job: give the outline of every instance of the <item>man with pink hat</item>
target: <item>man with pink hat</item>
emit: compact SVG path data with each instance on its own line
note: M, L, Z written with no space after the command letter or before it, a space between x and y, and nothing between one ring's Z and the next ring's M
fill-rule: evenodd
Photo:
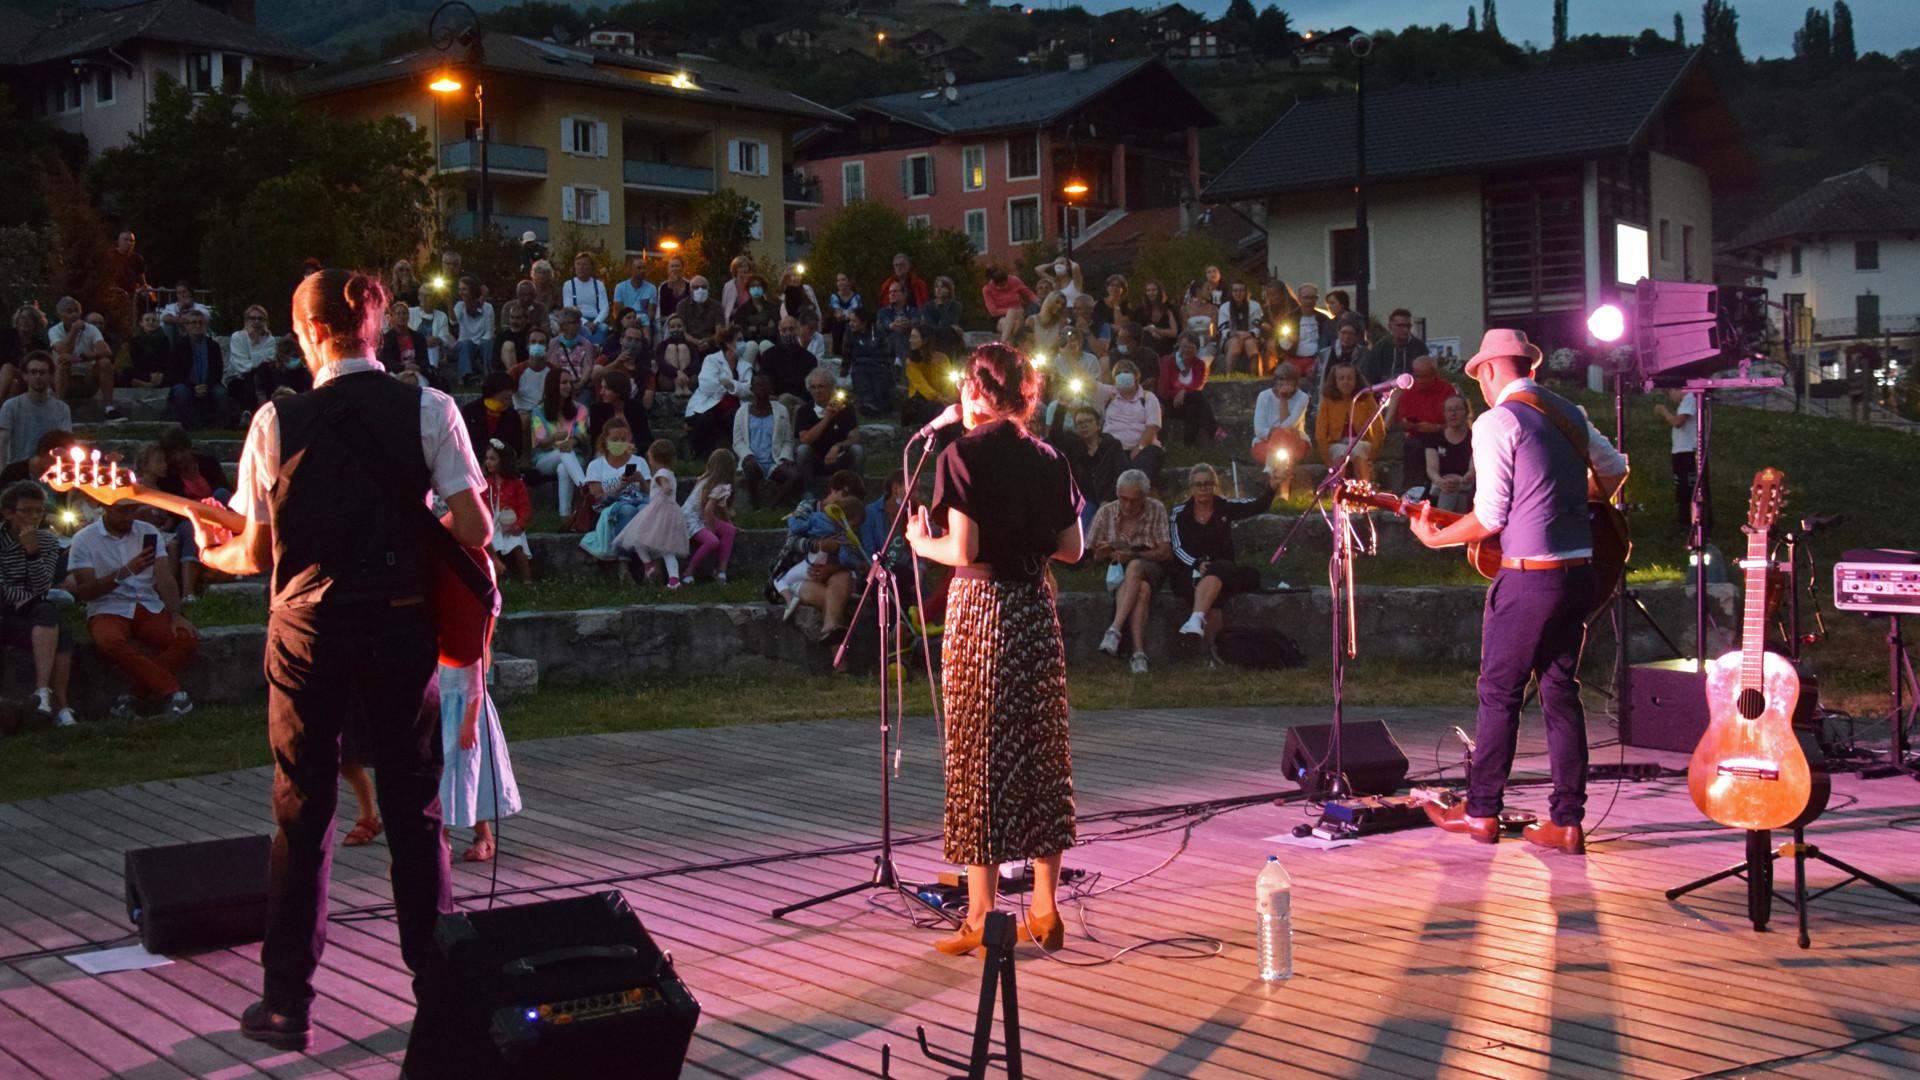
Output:
M1487 844L1498 841L1504 790L1515 752L1520 709L1529 680L1537 675L1551 766L1550 820L1526 828L1527 842L1571 854L1583 854L1587 741L1578 670L1595 583L1592 567L1593 543L1588 507L1590 475L1602 498L1610 498L1626 479L1626 461L1571 402L1541 387L1531 376L1543 356L1522 331L1489 329L1464 371L1477 381L1489 408L1475 421L1472 442L1477 485L1471 512L1444 528L1433 522L1426 507L1410 522L1415 536L1428 547L1449 547L1498 537L1503 561L1485 599L1476 735L1466 802L1443 812L1430 804L1427 810L1437 826Z

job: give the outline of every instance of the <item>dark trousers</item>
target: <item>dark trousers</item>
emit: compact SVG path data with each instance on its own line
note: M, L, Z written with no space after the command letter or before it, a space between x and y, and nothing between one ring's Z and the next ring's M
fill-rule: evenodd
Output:
M1171 392L1162 397L1163 412L1167 418L1166 427L1171 428L1173 420L1178 419L1182 424L1182 441L1187 446L1210 444L1218 426L1212 406L1203 390L1187 391L1183 402L1179 406L1174 405L1175 395Z
M1552 775L1551 818L1556 825L1580 824L1584 809L1588 749L1578 670L1585 639L1584 619L1595 585L1590 565L1564 570L1527 571L1501 570L1490 587L1485 600L1475 748L1469 776L1468 814L1477 817L1495 817L1503 808L1503 793L1515 753L1521 705L1530 679L1537 674Z
M271 613L266 648L269 734L275 761L273 808L278 828L271 852L267 930L261 952L267 1005L274 1011L304 1015L315 994L310 981L326 945L328 884L343 738L350 732L354 758L372 769L392 859L391 880L403 959L416 974L424 968L438 914L451 911L449 862L443 840L439 790L442 754L439 712L422 708L438 657L430 609L423 604L326 615L300 607Z
M1694 451L1670 454L1674 485L1676 521L1682 538L1690 542L1692 535L1692 502L1697 473L1697 455ZM1703 498L1702 517L1705 533L1710 535L1712 526L1711 502L1709 498ZM1707 497L1710 493L1703 489L1702 496Z

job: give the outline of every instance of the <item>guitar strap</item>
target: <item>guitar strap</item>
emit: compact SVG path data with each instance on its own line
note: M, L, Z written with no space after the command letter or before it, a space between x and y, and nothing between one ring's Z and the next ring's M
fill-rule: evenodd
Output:
M1589 475L1593 475L1593 468L1588 453L1589 434L1584 425L1576 425L1559 410L1548 405L1534 391L1520 390L1509 396L1507 400L1526 405L1548 418L1573 447Z

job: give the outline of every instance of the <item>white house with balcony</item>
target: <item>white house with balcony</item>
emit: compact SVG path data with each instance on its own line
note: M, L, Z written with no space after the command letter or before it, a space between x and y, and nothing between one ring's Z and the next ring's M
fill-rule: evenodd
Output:
M254 27L252 0L146 0L117 8L62 7L45 22L11 11L0 11L0 73L16 101L51 126L85 136L89 157L123 145L143 130L158 80L169 78L196 93L238 88L257 71L278 80L317 62L317 58Z
M1807 348L1822 377L1838 378L1848 345L1869 341L1884 352L1900 349L1910 354L1920 343L1920 183L1893 177L1884 162L1875 162L1826 179L1748 226L1724 250L1759 271L1772 297L1792 313L1795 343Z

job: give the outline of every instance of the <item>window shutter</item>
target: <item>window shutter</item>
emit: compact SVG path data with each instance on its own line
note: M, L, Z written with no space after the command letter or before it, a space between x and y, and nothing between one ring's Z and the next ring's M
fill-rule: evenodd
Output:
M560 147L563 153L571 153L575 151L573 140L573 117L570 115L561 117L560 124Z
M926 171L926 195L931 196L935 195L935 190L937 170L935 166L935 159L931 154L925 158L927 164Z
M610 193L605 189L597 189L597 197L596 201L597 211L597 224L604 225L610 224Z
M758 175L765 177L770 175L770 157L769 146L765 141L758 144Z
M561 219L566 222L571 222L575 220L576 195L574 186L568 185L562 187L562 196Z
M739 173L740 159L739 148L740 140L736 139L729 139L727 143L727 171Z
M602 121L594 121L595 154L600 157L608 157L609 147L609 136L608 125Z
M910 158L902 157L900 164L900 188L902 196L911 196L911 177Z

